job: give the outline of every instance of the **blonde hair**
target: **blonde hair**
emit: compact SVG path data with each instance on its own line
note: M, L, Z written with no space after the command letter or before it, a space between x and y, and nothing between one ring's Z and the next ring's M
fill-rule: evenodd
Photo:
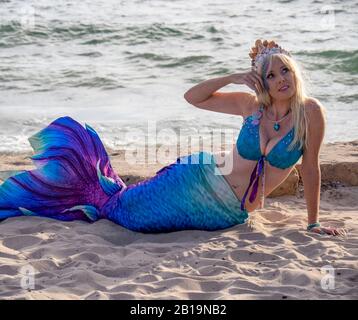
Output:
M305 87L301 71L297 63L290 57L281 53L276 54L269 55L264 60L260 66L261 72L261 76L265 84L266 72L271 65L274 58L280 59L283 64L292 72L296 88L295 94L290 98L290 107L292 111L292 116L294 127L294 137L287 150L291 150L298 144L299 149L303 147L307 149L307 137L308 119L307 119L304 107L305 103L308 98ZM272 99L268 92L267 88L263 88L263 92L258 95L258 101L266 107L272 104Z

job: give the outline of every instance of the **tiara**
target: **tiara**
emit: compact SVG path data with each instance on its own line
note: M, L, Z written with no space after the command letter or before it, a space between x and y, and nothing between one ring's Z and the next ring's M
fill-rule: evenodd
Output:
M280 53L290 56L291 56L291 54L273 41L269 41L265 40L262 42L259 38L255 43L255 47L252 47L250 52L249 55L251 58L251 65L253 69L257 70L258 66L264 61L266 57L273 54Z

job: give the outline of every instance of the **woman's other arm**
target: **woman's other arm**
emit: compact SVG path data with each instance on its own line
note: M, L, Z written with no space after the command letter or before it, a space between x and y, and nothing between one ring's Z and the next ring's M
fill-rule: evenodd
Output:
M306 112L308 120L308 128L307 132L308 148L304 151L301 169L301 173L304 186L304 195L306 200L308 219L308 224L310 231L318 233L336 235L341 234L341 230L329 227L318 226L319 220L320 189L321 187L321 175L319 159L319 152L324 138L326 122L324 114L324 107L316 99L312 99L306 106ZM317 227L313 225L317 223Z

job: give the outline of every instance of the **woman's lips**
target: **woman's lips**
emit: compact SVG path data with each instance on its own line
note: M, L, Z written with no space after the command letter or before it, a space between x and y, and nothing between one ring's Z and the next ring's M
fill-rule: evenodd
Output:
M284 91L288 89L290 87L287 85L285 85L278 90L280 91Z

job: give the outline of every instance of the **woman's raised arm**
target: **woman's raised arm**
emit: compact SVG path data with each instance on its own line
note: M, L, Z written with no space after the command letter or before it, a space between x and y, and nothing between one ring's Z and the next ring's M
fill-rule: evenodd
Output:
M216 92L221 88L231 83L240 84L245 84L257 92L262 89L262 81L256 72L250 71L251 72L233 74L228 76L207 80L198 84L187 91L184 96L187 102L199 108L211 111L243 116L246 112L246 108L249 108L252 102L256 98L254 94L243 92Z

